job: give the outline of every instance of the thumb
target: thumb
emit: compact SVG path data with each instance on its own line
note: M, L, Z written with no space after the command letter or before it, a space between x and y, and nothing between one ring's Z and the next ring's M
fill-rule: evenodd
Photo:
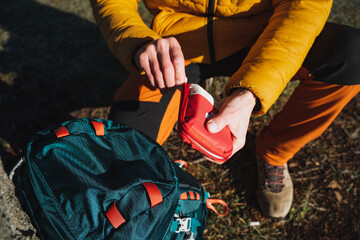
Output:
M207 130L211 133L216 133L222 130L227 124L223 117L221 113L216 115L207 122Z

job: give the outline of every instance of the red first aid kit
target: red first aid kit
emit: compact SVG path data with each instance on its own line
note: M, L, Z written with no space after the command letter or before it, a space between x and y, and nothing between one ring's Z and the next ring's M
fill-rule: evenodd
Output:
M225 162L231 156L233 148L232 137L230 130L227 126L218 133L210 133L206 128L207 121L213 116L218 113L218 111L215 106L215 102L212 96L205 90L196 84L184 84L182 88L180 108L178 124L178 132L183 141L189 143L193 149L197 150L210 160L216 163L221 164Z

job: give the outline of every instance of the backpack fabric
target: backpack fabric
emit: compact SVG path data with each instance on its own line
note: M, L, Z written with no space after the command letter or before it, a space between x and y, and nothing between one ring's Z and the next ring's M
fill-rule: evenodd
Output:
M23 164L15 170L14 181L19 199L35 226L41 239L143 239L202 239L206 218L208 211L206 205L208 194L195 178L172 162L165 150L153 140L130 127L120 124L115 124L109 120L98 120L79 119L66 122L59 126L37 133L27 145L22 158Z

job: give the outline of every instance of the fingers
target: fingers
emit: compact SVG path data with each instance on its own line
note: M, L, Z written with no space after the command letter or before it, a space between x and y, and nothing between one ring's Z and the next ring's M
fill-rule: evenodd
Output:
M170 54L173 66L174 66L175 72L175 77L174 75L176 85L180 85L187 82L187 79L185 73L185 62L183 54L181 48L179 44L175 38L174 38L170 40Z
M157 48L157 54L160 67L160 69L159 69L162 74L163 78L161 79L157 79L158 82L162 81L164 85L164 87L169 88L171 88L175 86L175 77L174 79L175 73L175 69L172 63L170 56L170 45L168 41L163 39L159 39L156 46ZM159 86L159 88L163 88L160 85Z
M226 108L225 110L216 115L211 119L207 122L207 127L208 131L212 133L216 133L220 131L227 126L229 129L231 133L233 142L233 154L240 150L240 149L244 147L246 139L246 135L248 126L248 122L249 118L241 119L242 118L236 115L238 114L231 114Z
M220 131L225 127L228 126L230 130L232 136L233 144L233 150L232 155L244 147L246 139L246 134L248 126L248 121L243 121L243 119L238 119L238 121L233 121L234 116L231 116L226 110L221 112L215 116L207 122L207 127L208 131L212 133L216 133Z
M225 115L224 112L218 114L212 118L207 122L207 130L211 133L216 133L222 130L228 123L226 116L223 115Z
M225 126L230 125L230 122L232 122L233 114L236 109L233 109L233 107L229 98L226 98L222 104L222 108L221 108L220 112L210 119L207 123L207 130L212 133L216 133L222 130Z
M232 129L230 128L231 133L232 131L233 141L233 150L232 155L236 153L238 151L244 147L246 141L246 137L248 125L248 123L244 123L244 126L239 129ZM233 134L235 133L236 135ZM236 131L238 132L235 132Z
M256 98L250 91L242 89L234 90L233 93L225 99L222 105L220 112L212 118L207 122L207 127L208 131L212 133L216 133L222 130L226 126L228 126L232 135L233 141L233 153L234 153L241 149L245 145L247 129L249 125L249 122L251 114L256 102Z
M136 64L139 68L144 70L147 77L152 86L162 89L168 88L172 88L177 85L181 85L187 81L186 75L185 74L184 57L180 46L176 39L172 37L169 38L159 39L146 45L139 49L135 55L135 60Z
M147 78L152 86L155 86L155 80L152 74L152 70L150 66L150 62L148 54L142 53L141 54L137 54L136 58L135 56L135 61L138 68L144 70L145 74L146 74ZM138 51L139 52L141 49Z

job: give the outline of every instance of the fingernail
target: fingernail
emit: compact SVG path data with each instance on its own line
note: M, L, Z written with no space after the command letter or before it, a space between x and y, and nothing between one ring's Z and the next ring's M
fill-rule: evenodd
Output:
M207 124L207 127L208 131L212 132L216 132L217 128L217 125L214 121L210 120L209 120Z

